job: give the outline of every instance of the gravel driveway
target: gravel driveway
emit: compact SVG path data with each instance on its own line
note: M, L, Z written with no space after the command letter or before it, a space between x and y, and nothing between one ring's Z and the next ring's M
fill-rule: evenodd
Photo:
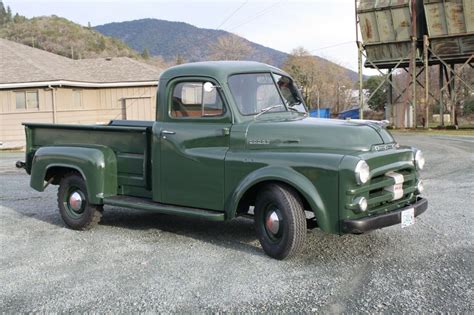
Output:
M347 235L342 237L313 230L308 232L305 249L298 257L284 261L273 260L264 254L256 238L252 220L243 218L225 223L215 223L111 207L106 207L101 225L90 231L78 232L66 228L60 218L56 203L56 186L51 186L42 194L29 188L29 177L23 172L13 168L14 160L23 159L22 154L0 153L0 311L5 312L81 312L85 311L112 312L158 311L165 312L195 312L248 311L341 313L346 312L418 312L473 312L474 236L474 137L462 137L395 134L401 144L415 145L424 151L427 163L423 176L425 180L426 196L430 203L428 211L418 218L415 225L405 229L395 226L360 236Z

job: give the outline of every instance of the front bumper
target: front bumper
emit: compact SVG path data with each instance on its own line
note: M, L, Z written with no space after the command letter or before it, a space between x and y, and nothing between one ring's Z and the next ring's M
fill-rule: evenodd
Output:
M352 220L343 220L342 227L342 233L361 234L373 230L401 223L401 212L414 207L415 217L421 214L427 210L428 205L428 201L424 198L420 198L413 204L408 206L388 213L360 219Z

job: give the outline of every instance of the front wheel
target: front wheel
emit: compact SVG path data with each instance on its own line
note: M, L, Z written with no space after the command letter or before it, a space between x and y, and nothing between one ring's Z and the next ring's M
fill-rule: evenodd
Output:
M275 184L266 185L259 193L255 205L255 226L260 243L266 254L276 259L282 260L299 252L303 247L306 235L306 219L304 209L300 198L294 190L286 186Z
M70 173L61 179L58 191L58 205L61 216L66 225L71 228L77 230L84 230L89 229L98 224L102 215L102 206L90 204L87 196L87 190L84 179L78 173Z

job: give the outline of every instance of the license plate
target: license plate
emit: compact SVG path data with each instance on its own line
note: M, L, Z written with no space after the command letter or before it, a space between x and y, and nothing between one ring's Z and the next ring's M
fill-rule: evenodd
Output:
M404 228L413 225L415 222L414 208L410 208L401 212L401 227Z

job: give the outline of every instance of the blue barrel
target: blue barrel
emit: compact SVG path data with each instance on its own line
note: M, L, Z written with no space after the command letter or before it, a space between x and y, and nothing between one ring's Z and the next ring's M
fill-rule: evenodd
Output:
M313 109L309 111L309 116L311 117L330 118L330 108L320 108L319 111L319 117L318 114L318 109Z
M343 112L339 113L338 118L341 119L349 119L347 118L354 119L358 119L360 118L359 113L359 107L355 108L352 108Z

